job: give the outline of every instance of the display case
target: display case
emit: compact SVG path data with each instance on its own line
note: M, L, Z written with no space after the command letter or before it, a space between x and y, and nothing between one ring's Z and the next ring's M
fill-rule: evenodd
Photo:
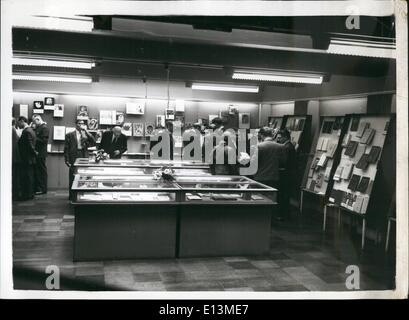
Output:
M181 190L180 200L181 202L178 229L179 239L177 256L184 257L243 255L260 255L268 253L270 242L270 234L271 218L276 206L277 190L244 177L238 176L214 176L210 177L177 177L176 182Z
M176 227L178 210L177 206L178 186L172 182L166 181L158 181L146 176L94 176L77 174L74 179L73 187L74 197L73 203L75 214L74 255L74 261L114 259L159 258L174 257L176 250Z

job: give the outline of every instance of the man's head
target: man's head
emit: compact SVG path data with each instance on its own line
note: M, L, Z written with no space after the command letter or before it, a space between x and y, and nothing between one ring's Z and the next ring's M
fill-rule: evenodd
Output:
M76 129L79 130L83 129L83 128L85 124L84 120L81 120L77 119L76 122Z
M27 126L28 125L28 121L26 117L22 116L21 115L18 119L17 124L20 129L21 129Z
M118 138L121 135L122 131L121 127L120 126L116 126L114 127L113 127L112 131L114 136Z
M267 138L272 138L273 136L273 134L271 128L267 127L263 127L259 130L258 134L259 138L263 141Z
M277 142L282 143L284 143L288 141L291 141L291 137L290 132L286 129L281 129L277 134Z
M39 125L43 124L43 121L40 115L37 115L33 116L33 122L35 123L36 127L41 126Z

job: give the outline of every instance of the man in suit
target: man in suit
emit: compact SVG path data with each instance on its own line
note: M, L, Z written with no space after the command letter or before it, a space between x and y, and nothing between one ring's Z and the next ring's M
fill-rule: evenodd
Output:
M35 149L36 137L35 133L32 128L28 125L28 121L26 117L20 116L18 120L18 125L20 129L22 129L21 137L18 141L18 149L20 154L21 164L21 169L20 173L21 181L21 201L30 200L34 198L34 167L36 162L36 158L38 153Z
M65 138L64 155L65 160L65 164L69 167L69 187L70 195L69 199L73 199L73 194L71 191L72 184L74 177L74 164L77 158L88 158L88 148L94 146L95 146L95 140L93 136L87 131L86 126L83 120L76 120L76 130L67 134Z
M38 154L36 161L35 172L35 190L36 194L43 194L47 193L47 182L48 178L46 162L47 154L47 147L49 136L49 129L46 124L39 115L35 115L33 120L35 124L36 130L35 128L36 138L36 143L35 147Z
M109 155L111 159L120 159L123 153L127 151L127 137L123 134L120 126L114 126L111 131L104 132L102 136L101 141L99 148L101 150L103 149Z
M12 120L12 199L17 201L20 197L20 180L21 162L19 149L18 144L20 137L15 126L16 126L16 122L14 117Z

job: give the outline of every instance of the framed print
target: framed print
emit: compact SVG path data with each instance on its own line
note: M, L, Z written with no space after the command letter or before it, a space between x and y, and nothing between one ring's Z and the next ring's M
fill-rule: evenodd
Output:
M89 118L88 123L88 129L91 130L97 130L98 128L98 119L96 118Z
M155 128L154 124L150 123L146 123L145 126L145 136L152 136L154 133Z
M34 101L33 104L33 113L37 114L41 114L44 113L44 106L43 101Z
M44 100L44 110L52 110L50 111L54 110L55 99L52 97L45 97Z
M122 133L126 136L132 136L132 123L127 122L123 124L122 129Z
M250 113L239 113L239 128L244 129L250 129Z
M174 120L175 118L175 109L173 108L167 108L165 111L165 119L168 120Z
M161 127L164 128L165 126L165 120L166 120L164 115L156 115L156 125L157 127Z
M89 119L88 108L87 106L81 105L82 106L78 106L77 115L77 120L87 120Z
M133 123L133 136L137 137L139 136L143 136L144 134L144 124L142 123Z
M145 110L145 103L147 103L143 100L136 102L130 102L126 103L126 114L143 115Z
M53 140L59 141L63 141L65 140L65 136L66 128L65 126L54 126L53 129Z
M112 111L110 110L100 110L99 119L99 123L102 125L111 125L113 124L112 119Z
M125 116L124 112L121 112L117 111L116 114L116 120L115 124L118 125L123 125L125 121Z

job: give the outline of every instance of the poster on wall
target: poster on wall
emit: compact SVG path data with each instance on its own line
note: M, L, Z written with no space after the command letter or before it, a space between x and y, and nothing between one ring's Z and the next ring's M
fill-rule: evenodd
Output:
M242 129L250 129L250 113L239 113L239 128Z
M125 120L125 116L124 112L121 112L117 111L116 113L115 124L118 125L122 126L124 124Z
M64 105L62 104L55 104L54 107L54 112L53 117L60 117L60 118L64 116Z
M65 140L66 128L65 126L54 126L53 129L53 140L59 141L63 141Z
M159 129L159 127L164 128L165 126L165 120L166 120L164 115L156 115L156 125Z
M97 130L98 128L98 119L96 118L89 118L88 123L88 129L91 130Z
M28 105L24 104L20 104L20 111L19 109L20 114L18 115L23 116L28 119Z
M171 107L165 110L165 119L168 120L174 120L175 118L175 109Z
M138 137L143 136L144 134L144 124L142 123L133 123L133 136Z
M146 123L145 126L145 136L152 136L154 132L155 128L154 124L150 123Z
M44 106L43 101L34 101L33 104L33 113L37 114L41 114L44 113Z
M185 101L183 100L176 100L176 103L175 112L184 112L185 110Z
M77 114L77 120L88 120L89 116L88 111L88 107L83 105L79 106L78 105Z
M97 130L95 134L95 140L98 145L100 143L102 139L102 135L104 131L102 130Z
M229 105L228 108L228 114L232 115L238 113L238 109L237 107L233 105Z
M122 133L126 136L132 136L132 123L127 122L123 124L122 129Z
M55 99L52 97L45 97L44 102L44 110L49 110L53 111L54 109Z
M132 114L139 115L143 115L145 110L145 102L143 99L142 101L134 102L130 102L126 103L126 114Z

